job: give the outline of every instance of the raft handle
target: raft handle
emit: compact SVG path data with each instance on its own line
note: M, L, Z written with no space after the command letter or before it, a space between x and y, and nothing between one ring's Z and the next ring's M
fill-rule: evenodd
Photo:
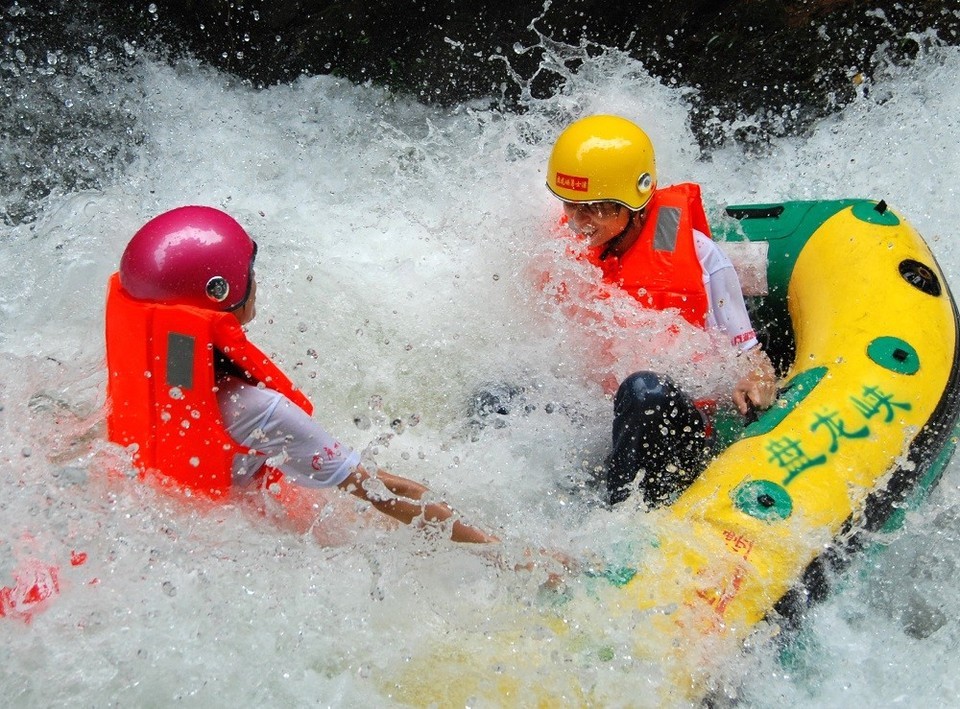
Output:
M761 219L778 218L785 210L784 205L771 205L769 206L741 207L728 207L726 211L728 215L738 220L749 219Z

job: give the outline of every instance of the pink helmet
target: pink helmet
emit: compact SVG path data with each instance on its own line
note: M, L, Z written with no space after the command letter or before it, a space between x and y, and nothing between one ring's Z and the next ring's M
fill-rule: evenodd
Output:
M256 245L239 223L223 211L205 206L185 206L162 213L149 221L134 235L124 251L120 265L120 281L124 290L133 298L169 304L183 304L221 311L228 311L242 306L249 296Z

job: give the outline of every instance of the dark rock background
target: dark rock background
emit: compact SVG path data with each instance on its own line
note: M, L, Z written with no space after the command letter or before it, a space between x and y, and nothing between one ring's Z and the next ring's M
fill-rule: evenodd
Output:
M960 43L960 3L937 0L680 0L622 3L597 0L556 0L545 2L434 0L158 0L148 2L88 1L84 3L19 0L21 32L59 46L86 44L92 27L98 40L110 35L137 46L166 47L173 55L186 50L204 61L261 86L291 80L302 74L335 74L359 83L370 81L430 102L449 104L488 96L510 109L519 93L506 65L533 84L534 96L555 92L562 77L540 69L541 37L568 44L620 48L663 79L698 88L704 104L722 109L723 117L769 113L781 117L798 108L800 115L787 121L782 130L792 131L849 101L882 61L909 61L925 42ZM533 49L520 55L513 50L516 44Z
M532 82L534 95L555 92L563 77L540 69L541 37L573 45L587 43L595 52L606 46L622 49L663 79L698 88L703 104L721 109L720 118L759 114L770 131L792 132L850 100L883 60L909 61L925 42L960 43L960 3L928 0L795 0L677 0L619 3L606 0L554 0L550 2L435 0L348 0L337 2L314 0L154 0L153 26L168 45L186 47L201 59L261 85L290 80L302 73L334 73L356 82L371 81L431 102L450 103L491 96L506 108L513 106L519 91L506 66ZM702 121L698 127L706 145L717 140ZM513 50L517 44L534 49L520 55Z
M569 56L603 52L608 47L630 54L661 80L698 89L690 121L705 151L729 139L761 143L766 136L800 133L814 121L870 89L871 79L885 62L908 62L930 44L960 44L960 3L925 0L715 0L616 3L597 0L548 0L544 2L437 0L87 0L9 0L0 13L0 220L14 224L33 219L38 204L50 190L90 187L115 170L138 139L138 106L130 94L119 100L110 95L110 87L129 80L126 70L146 49L173 60L188 54L257 87L293 80L303 74L334 74L358 83L370 82L428 103L451 105L467 100L485 100L504 110L522 110L522 90L536 98L551 95L582 59L570 59L558 72L540 64L546 48L559 43L584 48ZM745 116L752 127L731 132L727 120Z

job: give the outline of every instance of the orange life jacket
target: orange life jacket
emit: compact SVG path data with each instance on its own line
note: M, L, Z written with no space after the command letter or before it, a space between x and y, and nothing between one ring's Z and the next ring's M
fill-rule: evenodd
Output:
M701 200L699 185L684 183L656 190L645 208L647 213L638 239L623 256L602 258L604 246L588 250L588 259L602 269L606 281L621 287L645 306L658 310L677 308L685 319L696 326L704 327L709 304L703 282L702 268L696 254L693 229L699 230L710 237L710 231Z
M135 300L122 291L118 273L110 277L106 310L107 400L108 439L123 446L137 445L133 461L142 474L154 470L187 488L215 497L222 495L230 488L233 456L248 451L227 435L216 399L216 363L218 351L243 377L282 393L309 414L313 405L265 354L248 341L235 315L188 306L171 306Z

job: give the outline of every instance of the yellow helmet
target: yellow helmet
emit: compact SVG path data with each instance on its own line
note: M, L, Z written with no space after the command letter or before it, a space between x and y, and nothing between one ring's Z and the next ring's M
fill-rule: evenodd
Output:
M657 179L653 146L647 134L634 123L621 117L609 115L595 115L578 120L564 130L555 143L548 163L547 186L560 199L569 202L615 201L633 210L641 209L649 200L656 186Z

